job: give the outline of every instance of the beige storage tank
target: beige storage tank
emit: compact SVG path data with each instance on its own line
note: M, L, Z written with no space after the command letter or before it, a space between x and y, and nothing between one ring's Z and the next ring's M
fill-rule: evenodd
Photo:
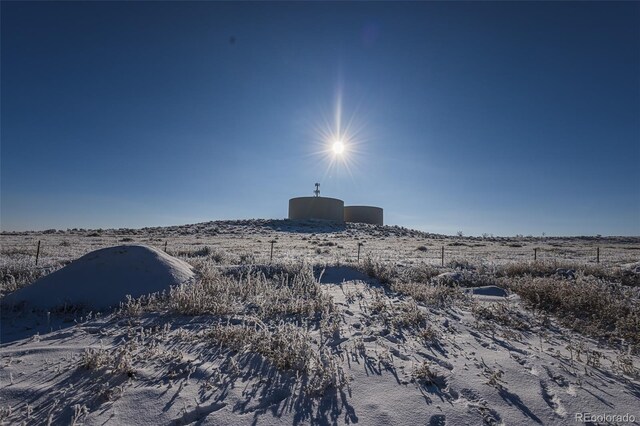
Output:
M366 223L370 224L383 225L383 209L378 207L370 206L348 206L344 208L344 222Z
M329 220L341 223L344 223L344 202L338 199L323 197L300 197L289 199L289 219L295 219L299 220L310 219L314 219Z

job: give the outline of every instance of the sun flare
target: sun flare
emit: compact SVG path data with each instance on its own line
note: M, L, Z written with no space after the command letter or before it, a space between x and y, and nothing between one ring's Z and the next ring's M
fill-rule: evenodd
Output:
M337 155L339 155L343 153L344 151L344 145L342 141L338 140L339 141L335 141L332 146L333 152Z
M338 179L345 171L353 180L359 159L363 154L363 148L369 137L365 130L365 120L357 115L355 111L349 117L343 117L342 96L338 93L333 117L321 111L318 118L314 119L312 130L314 134L313 142L316 150L310 154L322 157L327 167L322 176L318 176L319 180L324 182L327 178Z

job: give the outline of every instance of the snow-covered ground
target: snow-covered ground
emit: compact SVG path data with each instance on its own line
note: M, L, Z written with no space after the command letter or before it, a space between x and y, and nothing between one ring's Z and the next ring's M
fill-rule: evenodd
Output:
M129 303L121 309L100 312L3 306L1 327L0 422L36 424L348 424L379 425L574 424L576 413L640 416L640 379L636 346L620 341L597 339L544 312L534 311L502 281L483 282L502 266L532 264L534 253L541 262L558 261L557 280L565 279L567 265L596 266L597 247L602 267L624 272L634 280L640 258L640 238L472 238L448 237L393 227L254 220L218 222L176 227L135 230L90 230L2 235L0 267L4 295L99 249L111 246L145 244L177 257L164 259L187 273L183 261L193 265L198 282L184 284L169 295ZM398 286L388 285L382 271L366 275L364 263L386 265L403 274L426 265L433 274L414 286L411 279ZM472 275L479 283L466 290L431 282L463 283ZM71 278L66 287L89 285ZM136 282L118 283L123 286L136 290ZM37 242L41 242L37 268L35 260ZM609 418L611 424L626 424L622 419ZM272 240L274 267L269 268ZM446 267L440 266L443 246ZM357 260L358 243L362 243L359 264ZM629 309L639 309L636 298Z

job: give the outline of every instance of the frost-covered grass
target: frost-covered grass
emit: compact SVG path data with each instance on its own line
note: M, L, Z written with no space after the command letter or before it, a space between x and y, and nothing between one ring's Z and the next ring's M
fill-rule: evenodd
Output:
M22 256L18 258L12 258L9 262L5 258L0 264L0 297L32 283L38 279L47 275L64 266L64 263L51 264L43 267L36 267L32 259L26 256Z
M558 287L554 283L580 274L580 284L588 279L590 291L595 285L599 294L610 295L611 284L636 287L640 282L640 238L539 238L449 237L396 227L349 224L341 226L328 223L267 220L223 221L163 228L49 231L42 233L4 234L0 262L0 296L27 285L92 250L117 244L145 244L154 245L194 265L202 276L194 286L173 289L163 308L179 314L244 315L251 314L263 318L279 313L283 315L316 316L328 306L314 281L312 268L300 269L301 265L315 265L316 275L323 265L338 264L352 265L383 284L389 291L411 298L421 304L440 307L450 306L466 298L460 288L493 285L511 288L539 309L571 318L578 328L588 322L599 323L588 330L599 329L609 335L618 328L626 338L633 340L634 314L633 306L624 308L621 316L614 319L610 314L594 312L605 308L603 302L577 307L558 302L557 288L572 287L563 296L577 295L584 285L564 284ZM42 243L38 268L35 265L35 249L39 239ZM601 264L594 263L595 246L601 247ZM613 296L605 296L608 312L618 305L609 302ZM445 266L440 265L441 247L445 247ZM533 247L538 249L538 262L531 261ZM270 241L275 241L273 263L270 259ZM360 263L356 262L357 246L362 242ZM600 284L593 284L589 277L600 280Z
M214 260L194 262L198 273L198 281L171 288L169 292L136 299L130 299L119 309L122 317L138 316L147 313L162 312L166 315L195 316L201 318L210 318L210 324L203 333L197 336L200 341L242 354L258 354L277 369L284 371L292 370L299 372L304 383L304 391L311 395L321 395L328 386L343 387L346 383L342 369L338 367L336 355L326 343L339 336L340 318L330 295L322 291L310 265L299 263L260 266L252 264L229 268L218 268Z
M100 317L82 312L60 319L52 311L30 321L30 312L3 312L3 327L30 336L2 346L0 422L44 424L102 424L107 421L131 425L142 413L160 424L221 424L322 423L403 424L419 418L430 424L457 422L467 424L566 423L574 411L605 410L612 403L627 411L638 405L638 264L640 238L589 239L485 238L448 237L395 227L253 220L214 222L177 227L130 230L91 230L3 235L0 268L3 295L93 250L118 244L149 244L191 264L197 272L196 281L156 294L125 301L115 313L105 312ZM482 299L470 294L468 289L490 285L508 289L512 297ZM35 269L36 241L42 241L39 265L46 269ZM595 246L601 247L601 264L594 263ZM362 243L360 261L356 260L358 243ZM534 247L538 247L538 262L532 260ZM271 241L275 241L272 260L270 256ZM444 266L439 257L445 246Z
M322 292L310 265L294 264L278 267L270 266L266 268L250 265L245 268L222 269L211 263L199 263L195 264L198 275L197 281L171 288L168 293L129 301L123 305L124 312L165 311L183 315L213 315L217 316L252 315L264 320L274 318L279 319L294 318L298 321L319 319L322 314L333 310L331 299L327 294Z
M514 263L490 269L482 265L476 266L466 262L452 262L444 268L423 265L400 268L395 265L367 257L359 267L365 273L378 280L390 290L410 297L416 301L430 306L447 307L466 299L460 287L476 287L490 285L502 286L518 294L533 310L556 316L567 326L586 335L606 338L613 343L631 345L634 351L640 350L640 290L638 286L640 275L636 269L595 265L582 265L575 262L546 262ZM528 321L506 303L495 303L491 305L474 305L473 312L476 318L498 322L517 330L528 330Z
M640 273L630 268L623 268L619 266L608 266L597 264L586 264L573 261L542 261L540 262L534 262L512 263L497 268L496 275L500 277L516 278L528 275L534 277L548 277L560 274L572 274L580 273L585 276L591 276L599 279L617 283L627 286L640 286Z
M619 283L611 282L589 275L578 274L574 279L566 279L546 277L518 277L506 282L508 286L525 300L534 310L543 312L557 316L563 323L577 331L595 336L601 336L616 342L625 341L640 350L640 288L625 286Z

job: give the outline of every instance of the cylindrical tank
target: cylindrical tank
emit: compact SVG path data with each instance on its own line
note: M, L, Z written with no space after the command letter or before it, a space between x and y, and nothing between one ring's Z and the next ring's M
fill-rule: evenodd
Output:
M341 223L344 223L344 202L338 199L323 197L297 197L289 200L289 219L314 219L329 220Z
M344 221L347 222L366 223L370 224L383 225L383 209L378 207L370 206L346 206L344 209Z

